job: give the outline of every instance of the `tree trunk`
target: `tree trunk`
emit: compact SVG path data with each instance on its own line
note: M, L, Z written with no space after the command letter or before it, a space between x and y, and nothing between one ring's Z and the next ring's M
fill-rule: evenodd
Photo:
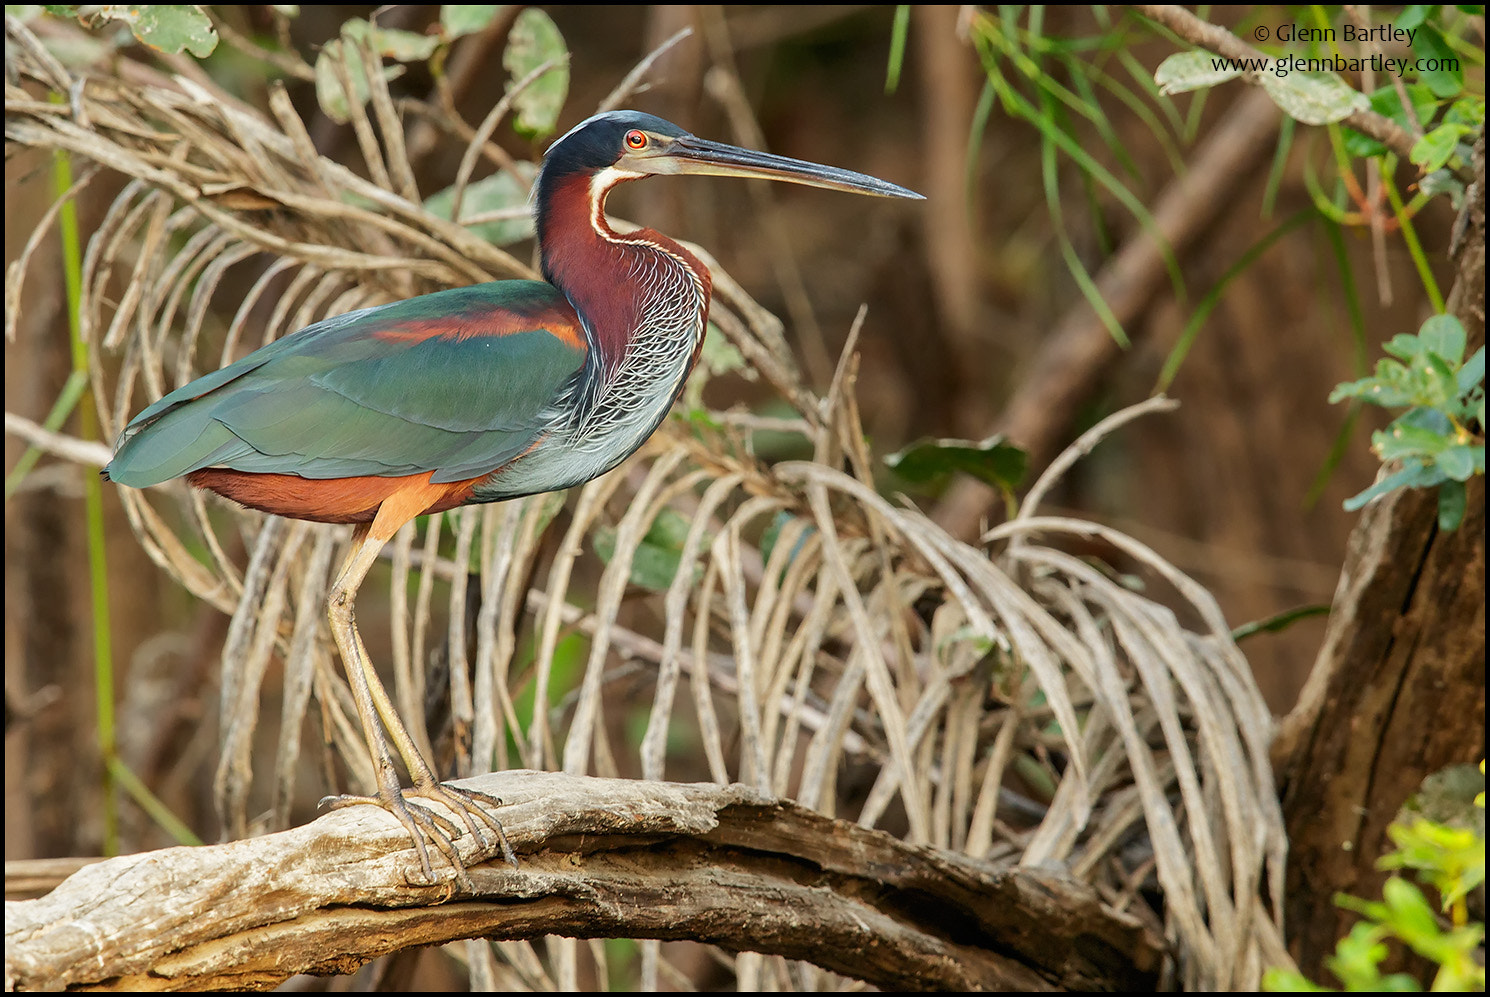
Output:
M1484 757L1485 691L1485 495L1482 475L1469 482L1467 513L1456 532L1438 529L1436 490L1409 489L1392 493L1369 506L1355 530L1335 599L1326 640L1297 710L1286 720L1273 755L1284 784L1284 809L1291 846L1286 913L1292 949L1302 971L1318 980L1323 962L1356 919L1332 903L1336 892L1376 898L1386 877L1375 865L1389 846L1386 827L1426 776L1455 763L1476 762ZM1476 145L1475 174L1457 230L1457 278L1446 308L1466 326L1470 352L1485 342L1484 135Z

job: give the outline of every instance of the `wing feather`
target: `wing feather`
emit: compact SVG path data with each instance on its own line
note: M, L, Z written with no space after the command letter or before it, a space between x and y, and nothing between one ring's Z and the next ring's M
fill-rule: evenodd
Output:
M166 395L131 421L105 474L123 484L141 487L211 466L258 473L287 473L315 479L361 476L397 476L434 471L437 481L463 480L494 470L528 449L543 432L555 404L582 371L588 353L577 316L556 289L539 281L505 281L451 290L331 318L285 338Z

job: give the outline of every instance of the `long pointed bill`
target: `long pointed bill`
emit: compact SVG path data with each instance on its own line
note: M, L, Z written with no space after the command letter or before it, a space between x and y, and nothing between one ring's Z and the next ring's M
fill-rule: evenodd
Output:
M646 159L646 171L661 174L693 174L766 179L885 197L924 199L922 195L900 186L861 173L746 149L689 136L677 138L662 154Z

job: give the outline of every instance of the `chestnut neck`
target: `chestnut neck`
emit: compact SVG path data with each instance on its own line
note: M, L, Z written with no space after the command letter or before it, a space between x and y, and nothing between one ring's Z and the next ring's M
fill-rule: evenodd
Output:
M670 238L647 227L622 236L609 227L604 214L605 197L621 181L618 177L607 184L596 180L602 174L578 172L555 178L539 175L535 192L537 233L543 277L563 294L577 313L591 345L607 368L616 365L644 325L643 309L651 299L643 274L655 278L659 269L687 271L690 278L702 285L705 312L712 286L709 271L696 257Z

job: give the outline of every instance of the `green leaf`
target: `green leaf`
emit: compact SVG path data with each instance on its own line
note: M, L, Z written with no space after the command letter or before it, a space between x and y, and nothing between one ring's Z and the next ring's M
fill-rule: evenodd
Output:
M1474 452L1477 448L1483 455L1483 447L1476 447L1460 444L1446 448L1435 457L1436 465L1451 479L1456 482L1467 482L1475 473L1476 464ZM1480 465L1484 465L1481 457Z
M1459 148L1459 139L1472 131L1468 126L1457 124L1444 124L1434 129L1415 142L1410 152L1410 160L1425 172L1434 172L1446 166Z
M1446 314L1437 314L1425 320L1419 331L1418 338L1426 349L1430 350L1449 363L1456 366L1460 364L1466 345L1467 337L1465 329L1457 317Z
M1482 344L1471 356L1458 371L1456 377L1459 391L1461 396L1469 394L1484 381L1485 373L1485 348Z
M885 464L907 481L920 484L931 483L955 472L963 472L996 487L1012 491L1023 480L1027 465L1027 456L1023 450L1007 442L1001 434L980 442L951 439L922 440L884 458Z
M886 73L885 94L893 94L897 91L904 60L910 16L910 5L897 5L893 24L889 56Z
M1355 912L1373 921L1380 922L1387 916L1388 910L1385 904L1379 902L1365 901L1343 893L1336 893L1333 899L1335 904L1343 909Z
M1331 404L1336 404L1342 401L1365 396L1380 383L1376 378L1363 378L1355 381L1338 383L1332 390L1327 400Z
M1451 98L1459 96L1464 87L1463 74L1460 61L1439 32L1431 26L1425 24L1418 29L1412 43L1412 48L1421 65L1431 60L1438 68L1419 69L1419 77L1435 95L1441 98Z
M1155 73L1155 81L1162 95L1174 95L1215 86L1241 75L1241 70L1228 68L1216 69L1214 64L1220 60L1209 52L1195 50L1173 54L1163 60Z
M1328 988L1313 983L1296 971L1270 968L1264 972L1261 987L1263 992L1333 992Z
M957 628L943 639L937 646L937 652L945 656L952 645L963 643L969 644L978 657L985 657L997 647L1007 648L1003 642L996 640L971 625L964 625Z
M686 517L672 509L664 509L653 522L635 552L630 565L629 580L633 585L662 593L668 590L679 570L683 545L691 525ZM611 561L616 552L617 530L602 526L595 531L593 543L598 556L607 564ZM702 566L694 564L696 577L702 577Z
M1441 195L1447 195L1454 210L1459 210L1462 206L1464 190L1464 184L1449 169L1439 169L1418 181L1418 189L1426 197L1430 198Z
M1031 755L1020 752L1013 756L1012 765L1020 777L1024 779L1037 798L1043 801L1049 801L1054 797L1056 789L1056 781L1041 763Z
M1419 82L1404 86L1414 113L1415 122L1405 111L1397 86L1380 87L1369 96L1371 109L1394 121L1405 129L1413 131L1428 124L1434 118L1439 102L1427 87ZM1363 158L1384 154L1387 150L1386 146L1378 140L1346 126L1344 130L1344 147L1349 156Z
M320 107L327 116L339 124L345 124L351 119L350 104L355 100L358 105L366 104L369 94L366 78L358 65L345 65L343 43L339 40L333 40L325 45L319 53L314 67L317 99ZM343 62L353 92L349 97L336 68L337 62Z
M1384 430L1373 433L1372 448L1384 462L1415 457L1435 458L1454 443L1452 438L1439 432L1407 423L1400 418Z
M442 28L447 38L452 40L465 35L485 30L508 5L472 5L442 5L440 19Z
M366 20L352 19L343 24L341 37L363 43L380 56L403 62L420 61L428 58L440 44L440 38L397 29L388 29L375 26Z
M516 19L509 34L503 64L510 75L508 89L545 63L552 62L554 66L526 87L513 101L517 114L514 126L519 133L532 138L541 138L553 132L567 95L569 80L568 51L561 33L550 17L537 7L526 7Z
M1466 853L1477 845L1477 836L1470 827L1453 827L1422 818L1411 821L1395 822L1388 827L1388 834L1398 849L1379 860L1377 868L1386 869L1410 868L1432 874L1457 871L1455 857Z
M1447 415L1438 409L1423 406L1413 408L1399 416L1393 425L1400 425L1428 431L1449 440L1455 436L1455 427Z
M1402 359L1410 360L1421 354L1425 347L1419 337L1413 334L1399 333L1391 340L1384 344L1383 349L1387 352Z
M349 51L342 40L338 39L327 43L320 52L315 64L316 91L319 104L328 117L340 124L350 121L352 104L342 84L336 66L336 62L342 62L352 89L351 99L359 106L366 105L370 95L370 89L361 58L347 58ZM382 67L384 78L390 80L398 78L406 70L400 65Z
M1482 809L1473 805L1473 788L1484 788L1484 779L1473 766L1461 765L1444 770L1454 778L1449 784L1430 788L1431 775L1413 801L1458 823L1452 825L1405 811L1386 829L1397 849L1380 858L1376 867L1385 870L1411 868L1423 874L1441 893L1472 890L1484 882L1485 862ZM1464 782L1459 773L1478 778L1462 793L1453 782ZM1441 794L1440 798L1424 798L1435 792Z
M5 5L5 12L7 16L13 17L22 23L27 23L39 16L48 9L46 5ZM67 16L71 16L70 10Z
M1316 616L1329 615L1331 608L1329 604L1315 604L1293 608L1264 619L1241 625L1232 631L1232 640L1237 642L1260 633L1276 633L1284 631L1300 620Z
M1425 21L1428 16L1435 11L1437 5L1406 5L1393 24L1397 28L1403 30L1415 29Z
M665 507L653 522L646 537L647 541L681 551L683 545L691 528L691 519L674 510Z
M462 217L469 217L504 209L523 209L519 217L478 223L465 228L493 245L504 246L527 238L533 234L534 228L531 213L527 211L528 189L510 172L504 170L467 185L462 203ZM425 209L442 218L449 219L454 199L454 187L450 186L432 195L425 202ZM530 186L537 169L532 164L520 161L514 164L522 178Z
M1422 991L1422 987L1415 977L1405 973L1392 973L1381 977L1377 987L1368 989L1379 989L1385 992L1418 993Z
M769 562L773 551L786 525L793 521L795 517L788 510L780 510L762 533L760 544L761 558L763 562ZM790 558L794 559L798 556L810 537L816 532L816 526L808 526L800 532L790 553Z
M1357 495L1345 500L1342 507L1347 511L1354 511L1362 507L1374 498L1402 487L1426 487L1438 484L1446 479L1442 472L1435 468L1416 461L1410 461L1403 469L1377 482Z
M1441 935L1432 908L1418 887L1404 879L1394 876L1387 879L1383 886L1383 898L1390 912L1388 922L1395 932L1416 950Z
M1383 359L1378 361L1375 376L1339 384L1333 389L1329 397L1330 404L1350 398L1358 398L1385 407L1391 407L1414 404L1416 397L1411 377L1407 368L1391 360ZM1392 345L1385 347L1390 350Z
M1442 410L1447 418L1451 419L1454 434L1460 442L1467 442L1468 438L1465 433L1470 431L1478 410L1478 405L1483 396L1483 388L1475 388L1468 393L1443 406Z
M1427 350L1412 365L1412 373L1420 379L1422 392L1419 397L1420 403L1437 407L1443 407L1455 401L1459 396L1457 376L1454 369L1435 351Z
M400 30L379 28L369 36L375 52L381 56L394 59L401 62L421 61L429 58L438 46L441 41L436 37Z
M1260 85L1285 113L1304 124L1321 125L1338 122L1356 112L1370 110L1370 102L1366 96L1352 88L1334 74L1292 73L1280 78L1276 73L1262 72L1257 78Z
M198 5L106 5L99 9L108 18L125 22L139 41L159 51L170 54L178 54L184 50L198 58L210 55L217 46L218 37L208 17Z
M315 78L318 103L329 118L342 125L350 120L353 101L360 107L368 102L370 91L363 60L347 45L354 44L371 50L378 59L391 58L401 63L427 59L441 43L439 38L400 30L379 28L362 19L352 19L343 24L340 38L327 43L318 55L315 65ZM380 66L385 81L396 79L406 71L402 65ZM350 99L343 86L337 67L338 62L343 63L352 91Z
M683 407L693 418L708 417L702 395L709 382L722 375L737 372L746 380L756 380L756 374L733 344L710 322L699 352L699 365L703 370L686 381L683 396Z
M1467 125L1472 130L1478 129L1485 121L1485 98L1477 95L1469 95L1454 102L1444 116L1444 123Z
M1439 528L1445 532L1454 532L1461 523L1467 507L1467 492L1463 482L1456 480L1449 480L1440 484L1438 508Z
M754 369L747 364L738 349L721 333L712 325L703 342L700 353L699 361L710 378L738 371L746 380L755 380L756 376Z
M1338 942L1335 954L1325 960L1325 967L1344 984L1347 991L1369 991L1382 989L1378 966L1387 956L1388 948L1382 941L1380 927L1367 922L1362 922L1355 925L1347 935Z

